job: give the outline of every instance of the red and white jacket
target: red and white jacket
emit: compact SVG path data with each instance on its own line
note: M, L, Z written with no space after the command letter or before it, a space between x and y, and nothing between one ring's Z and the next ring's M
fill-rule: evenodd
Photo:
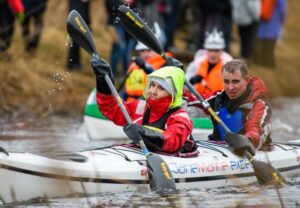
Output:
M256 148L260 148L266 141L269 136L270 139L271 127L271 120L270 122L271 114L271 110L265 99L268 93L266 86L260 78L256 77L250 77L249 80L248 86L250 89L250 93L248 97L239 103L238 107L242 105L245 106L249 106L247 111L244 116L244 130L243 135L251 140L253 144ZM220 106L227 106L229 99L224 91L216 91L205 97L206 100L210 105L217 114ZM195 106L202 107L196 97L189 93L190 92L185 92L184 95L188 101L190 105ZM209 137L212 139L218 140L218 130L214 122L214 133Z
M187 140L192 139L190 136L193 128L193 125L186 111L182 109L179 109L171 114L168 118L165 124L165 128L163 132L164 142L162 147L162 151L169 153L174 153L180 150L184 145ZM143 117L145 112L149 106L151 110L150 112L149 123L155 122L163 116L168 110L171 100L170 96L157 102L154 101L136 100L130 102L126 102L122 101L133 122L138 124L142 124ZM97 92L96 98L100 110L102 114L117 125L121 126L125 126L127 122L120 109L115 99L112 95L105 95Z

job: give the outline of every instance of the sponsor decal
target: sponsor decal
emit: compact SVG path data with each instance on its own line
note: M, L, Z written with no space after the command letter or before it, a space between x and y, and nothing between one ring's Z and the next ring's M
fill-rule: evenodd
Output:
M86 33L87 31L83 26L81 22L80 21L79 17L77 16L76 15L75 20L76 22L79 28L79 29L82 33Z
M129 11L127 13L126 11L126 16L134 22L136 26L137 26L142 29L143 28L143 24L141 23L136 19L135 18Z
M230 164L231 170L243 170L250 169L251 167L251 165L249 161L247 160L246 160L242 159L244 160L234 161L230 161Z
M190 174L207 173L223 171L225 171L228 169L229 165L227 162L223 161L212 161L210 162L201 162L197 163L187 164L182 163L182 164L175 163L171 163L170 165L170 169L171 169L173 173L178 174Z
M162 162L161 165L163 172L167 180L172 180L172 177L171 177L169 172L166 166L166 163L164 162Z

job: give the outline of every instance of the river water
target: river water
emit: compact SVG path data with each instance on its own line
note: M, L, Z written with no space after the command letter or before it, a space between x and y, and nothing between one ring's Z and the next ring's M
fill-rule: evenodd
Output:
M245 187L229 187L214 189L204 189L200 187L198 189L182 190L178 195L168 198L159 196L154 193L142 193L132 192L110 193L81 197L58 198L36 201L29 201L16 205L4 205L0 203L0 207L96 207L300 207L300 170L299 175L295 177L292 184L279 189L272 187L262 187L256 184ZM27 119L11 122L0 120L0 146L10 152L19 151L25 151L35 153L63 153L120 143L129 141L104 140L102 141L90 141L85 133L85 130L82 124L82 118L75 119L71 118L51 117L53 118ZM271 101L273 112L272 122L273 124L273 140L277 142L286 142L289 140L300 139L300 98L282 98Z

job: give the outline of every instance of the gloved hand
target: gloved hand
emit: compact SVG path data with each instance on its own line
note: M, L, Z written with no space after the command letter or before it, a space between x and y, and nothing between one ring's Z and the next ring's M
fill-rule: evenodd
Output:
M255 155L255 150L250 140L242 135L238 134L230 133L226 133L225 138L225 140L232 149L234 153L240 156L243 156L246 150L247 151L253 156Z
M114 83L114 80L112 72L110 66L104 59L97 57L93 57L90 61L90 63L96 76L96 87L98 92L109 95L110 93L111 95L111 91L105 80L105 75L108 75L112 82Z
M145 61L142 57L138 56L136 57L133 58L133 59L136 64L142 69L144 70L146 74L149 74L153 72L155 70L146 62Z
M162 147L164 142L164 138L162 134L158 131L151 129L148 128L142 125L137 124L133 123L129 123L131 124L126 125L123 129L125 133L133 142L137 144L142 138L146 145L150 150L158 150L160 151Z
M202 81L202 77L200 75L196 75L190 79L189 82L193 85L196 83L198 83Z
M179 68L184 69L183 64L178 60L174 58L170 57L166 60L166 61L165 65L168 66L174 66Z

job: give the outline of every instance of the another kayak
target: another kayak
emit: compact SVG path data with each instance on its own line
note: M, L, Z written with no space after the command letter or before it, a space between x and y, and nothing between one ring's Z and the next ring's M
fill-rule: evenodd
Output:
M148 176L145 157L137 146L127 144L99 148L61 155L53 155L33 154L24 152L16 153L8 153L3 150L0 153L0 177L1 181L0 192L0 202L6 203L25 200L40 197L64 197L76 194L93 194L107 192L114 192L130 190L139 192L144 191L149 191L150 187L148 181ZM229 186L242 186L250 183L257 182L252 166L248 160L235 155L228 149L227 145L204 141L197 141L199 154L195 154L194 157L187 158L161 154L161 156L168 165L175 179L177 188L179 189L198 188L209 188ZM283 176L289 181L293 175L300 173L300 146L296 145L274 144L274 148L269 152L257 151L255 159L271 163L273 167L280 171Z
M112 139L123 138L127 138L124 132L122 127L115 125L109 120L101 114L101 113L96 102L96 92L94 89L90 94L85 107L84 118L84 124L88 135L90 139L107 139L114 138ZM200 135L203 138L207 138L207 135L211 134L213 126L209 117L202 117L198 118L192 118L194 126L193 134L197 139Z

